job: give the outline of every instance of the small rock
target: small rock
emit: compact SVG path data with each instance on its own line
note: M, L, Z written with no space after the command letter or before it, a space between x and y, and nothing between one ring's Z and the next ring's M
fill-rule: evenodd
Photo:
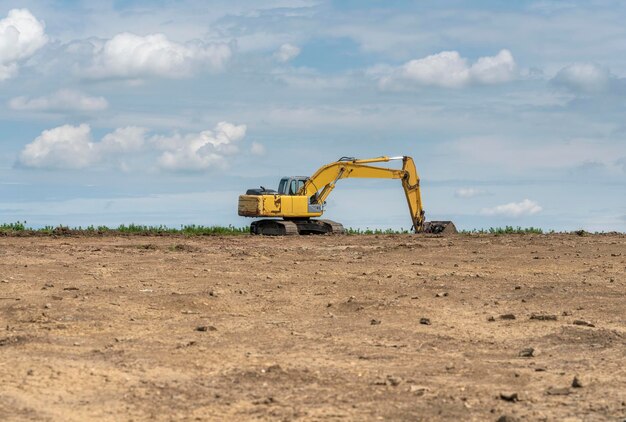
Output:
M411 385L409 388L409 392L414 394L417 396L421 396L425 394L429 389L427 387L415 385Z
M518 355L520 356L518 357L531 357L535 356L535 349L531 347L527 348L525 348L520 351Z
M499 417L496 422L518 422L519 419L509 415L503 415Z
M435 297L441 298L439 297L446 297L448 296L448 292L440 292L435 295Z
M531 320L548 321L554 321L558 320L556 315L546 314L536 314L532 313L530 317Z
M380 325L381 323L381 321L376 319L371 319L370 324L373 325Z
M391 376L393 375L388 375L386 380L386 384L392 386L398 386L401 382L402 381L399 377Z
M500 395L500 399L510 402L517 402L519 399L518 394L513 392L501 392Z
M276 402L276 399L272 397L268 397L266 398L261 400L257 400L253 402L253 404L258 405L265 404L263 405L268 405L272 404Z
M571 312L567 311L563 311L561 315L564 316L571 316L572 314Z
M211 331L217 331L217 328L213 326L198 326L197 328L196 326L196 331L204 332Z
M562 388L557 388L551 387L545 392L549 395L568 395L571 393L570 389L566 387Z
M595 327L595 325L590 322L583 320L575 320L571 323L575 325L582 326Z
M30 376L34 375L34 371L33 369L29 369L27 372L27 375Z
M495 321L495 317L493 316L489 316L487 319L488 322L493 322Z
M582 388L583 386L582 382L580 380L576 375L573 379L572 384L571 386L574 388Z
M49 309L53 306L49 303L46 303L44 306L45 309Z
M515 320L516 318L517 317L513 314L509 313L510 314L503 314L499 316L500 319L505 320Z
M270 366L264 371L268 373L274 372L278 372L282 371L282 367L281 366L277 364L274 364Z
M63 288L63 290L68 291L76 291L80 289L76 287L65 287L67 288Z
M431 322L429 318L420 318L420 324L425 325L431 325Z

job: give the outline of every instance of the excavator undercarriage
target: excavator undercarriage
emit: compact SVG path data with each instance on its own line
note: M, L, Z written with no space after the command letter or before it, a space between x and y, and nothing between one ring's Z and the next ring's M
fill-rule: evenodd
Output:
M324 234L344 234L345 230L342 224L330 220L322 219L297 219L291 220L269 219L265 219L252 222L250 228L250 234L267 235L295 235Z

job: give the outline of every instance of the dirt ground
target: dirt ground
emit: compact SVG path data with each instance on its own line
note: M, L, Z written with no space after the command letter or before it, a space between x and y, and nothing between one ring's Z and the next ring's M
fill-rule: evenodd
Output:
M381 236L319 236L279 238L241 237L0 237L0 420L100 421L145 420L504 420L625 420L626 411L626 235L533 235L432 237L409 235Z

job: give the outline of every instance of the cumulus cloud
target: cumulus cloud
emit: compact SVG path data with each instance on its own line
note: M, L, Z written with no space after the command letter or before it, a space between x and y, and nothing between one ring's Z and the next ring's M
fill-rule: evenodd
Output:
M392 69L390 73L382 76L379 80L381 88L397 88L404 87L408 83L424 86L434 86L448 88L458 88L473 84L482 84L486 85L503 83L515 79L517 75L517 67L513 57L509 50L504 49L494 56L481 57L472 65L456 51L445 51L419 59L412 60L397 68Z
M140 149L143 144L146 130L142 128L130 127L118 129L112 133L107 135L99 142L93 142L90 125L82 124L78 126L65 125L45 131L32 142L25 146L19 156L18 162L25 167L55 169L79 169L91 166L106 159L112 154Z
M90 127L86 124L82 124L78 126L65 125L45 131L32 142L24 148L19 157L19 163L26 167L45 168L66 168L75 169L87 167L94 162L96 156L94 145L92 141Z
M301 50L300 48L291 44L287 43L282 45L281 45L279 49L275 52L274 56L276 60L282 63L288 62L296 57L300 54Z
M45 26L43 22L36 19L28 9L11 9L5 19L0 20L0 80L5 80L11 78L17 74L19 62L30 57L38 50L46 44L48 39L45 33Z
M213 131L208 130L195 134L182 135L178 134L171 137L156 137L153 141L158 148L165 150L159 158L158 163L161 168L168 170L196 171L203 170L213 167L218 167L222 168L226 166L226 157L239 152L238 144L246 135L246 125L236 125L226 122L219 122Z
M473 188L460 188L455 191L455 196L459 198L472 198L477 196L486 195L487 193L485 190Z
M246 135L246 126L223 122L219 122L214 129L185 135L175 134L171 136L157 135L147 136L148 132L146 128L129 126L117 129L103 136L100 141L94 141L89 124L82 124L77 126L67 125L43 131L41 135L24 147L18 158L18 163L24 167L54 169L80 169L112 161L123 163L125 159L135 159L139 155L148 160L152 160L162 169L176 171L201 171L216 167L221 168L227 167L229 157L240 152L239 143ZM263 147L259 144L252 144L252 152L259 151Z
M141 150L144 145L147 129L140 127L128 126L130 127L118 128L113 132L105 135L102 140L98 145L98 149L103 153L110 154L127 153Z
M190 76L199 69L221 70L232 55L232 50L228 43L204 43L200 41L194 41L183 44L170 41L164 34L153 34L145 36L141 36L130 33L120 33L100 46L95 47L92 66L87 71L87 76L98 79L103 78L112 78L135 79L152 76L171 78L182 78Z
M611 83L617 79L612 75L608 69L592 63L577 63L565 67L560 70L551 81L555 85L577 93L599 93L607 91L610 87Z
M9 101L9 108L16 110L41 111L99 111L108 108L108 103L106 99L102 97L92 97L75 90L60 90L50 95L34 98L22 96L14 98Z
M542 211L542 207L536 202L529 199L525 199L522 201L517 203L513 202L496 206L492 208L484 208L480 213L487 216L499 216L518 217L532 215L536 214Z

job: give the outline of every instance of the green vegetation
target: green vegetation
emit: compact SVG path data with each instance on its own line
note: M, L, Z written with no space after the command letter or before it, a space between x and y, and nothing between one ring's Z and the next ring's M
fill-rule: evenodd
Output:
M172 235L195 236L228 235L244 235L249 233L249 227L221 226L181 225L180 228L174 228L163 225L155 226L131 224L111 228L106 226L95 226L91 225L86 227L48 226L37 228L28 227L26 221L17 221L17 222L0 224L0 235L114 235ZM486 229L460 230L460 234L465 235L500 235L549 234L557 233L552 230L546 232L540 228L530 227L521 227L505 226ZM376 235L409 234L413 231L402 228L398 230L392 229L371 229L347 228L345 232L349 235ZM568 233L584 236L593 234L583 230L578 230Z
M486 229L461 230L459 234L488 234L497 235L520 234L544 234L544 232L541 228L529 227L525 228L521 227L506 226L504 227L494 227ZM350 235L372 235L395 234L407 234L412 233L412 231L403 229L398 230L390 229L361 229L347 228L346 233ZM547 233L555 233L551 231Z
M19 222L13 223L4 223L0 225L0 232L22 231L26 230L25 221L23 222L17 221Z
M513 234L543 234L544 232L541 228L529 227L526 228L509 226L505 226L504 228L500 227L485 229L462 230L461 233L464 234L492 234L496 235ZM554 231L550 231L550 233L554 233Z
M408 234L412 232L404 229L397 230L391 229L371 229L367 228L363 230L363 229L346 228L346 234L351 235L372 235L395 234Z
M74 234L93 235L114 234L137 235L180 235L191 236L214 235L240 235L249 233L249 227L221 226L181 225L180 228L174 228L162 225L157 226L137 225L135 224L123 225L113 228L105 226L95 226L91 225L86 227L47 226L40 228L34 228L28 227L26 221L22 222L15 222L17 223L0 224L0 234L16 234L69 235Z

